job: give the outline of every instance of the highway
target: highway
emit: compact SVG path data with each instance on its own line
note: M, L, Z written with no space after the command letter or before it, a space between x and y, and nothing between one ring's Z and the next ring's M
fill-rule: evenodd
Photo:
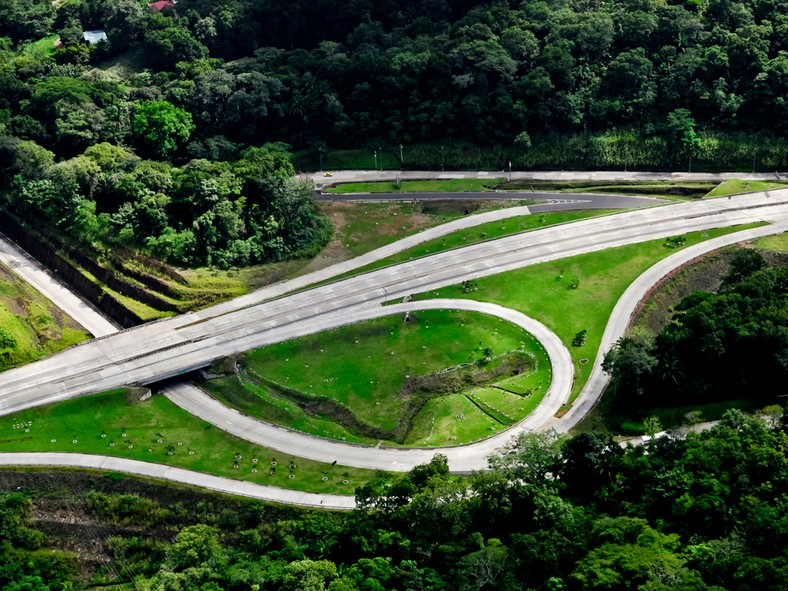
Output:
M648 197L598 194L592 193L567 193L521 192L505 191L507 192L445 192L373 193L317 193L317 200L324 202L358 202L403 201L409 202L450 200L493 201L533 201L529 208L532 213L543 213L554 211L585 209L631 209L667 203L666 200Z
M734 199L714 199L672 204L657 208L642 209L566 224L493 240L407 262L310 289L302 288L331 274L330 269L279 284L200 311L151 323L82 344L41 361L0 374L0 414L134 383L148 384L204 366L227 355L386 314L383 302L400 300L405 296L533 264L632 243L717 227L764 221L776 224L755 232L762 235L785 231L788 220L788 190L743 195Z
M448 456L450 468L456 472L467 472L486 468L486 458L508 442L515 434L542 429L568 401L573 383L574 369L570 353L560 339L543 324L516 311L494 304L461 299L434 299L429 300L395 304L382 309L369 309L370 317L384 314L403 314L423 310L447 309L473 311L497 317L519 326L537 338L544 345L554 369L552 381L541 404L530 415L507 430L473 444L452 447L424 449L362 446L319 438L259 421L226 407L194 386L186 383L166 387L165 395L180 407L230 433L248 441L283 451L298 450L298 456L329 463L336 460L345 465L364 468L397 471L408 471L417 465L429 462L436 452Z
M717 184L731 179L770 181L786 180L788 173L772 172L750 173L714 173L617 171L612 170L602 171L478 171L471 170L459 171L377 170L352 170L332 171L328 177L324 172L303 173L302 177L313 181L318 188L339 183L388 181L468 179L491 180L506 179L520 181L543 182L602 182L606 183L629 182L661 182L665 181L686 182L708 182Z
M322 461L338 460L347 465L402 471L429 460L435 452L448 454L451 470L461 472L485 467L488 455L505 444L517 432L552 427L565 432L582 419L601 396L608 378L600 369L601 357L623 333L637 304L657 281L670 271L705 252L760 236L784 232L788 227L788 191L776 191L743 197L677 204L567 224L435 255L354 278L290 294L329 277L361 266L431 237L415 236L372 253L298 279L273 286L209 309L96 339L35 364L0 374L0 414L133 382L149 381L207 363L208 359L365 319L411 309L438 308L471 309L505 318L533 332L550 350L554 379L544 404L515 428L475 444L442 449L383 449L333 442L261 423L223 406L185 382L166 387L165 394L178 405L229 432L262 445ZM400 299L404 295L547 260L680 233L764 220L770 225L717 238L680 251L658 263L637 279L620 299L610 319L591 376L577 401L560 420L554 413L564 403L571 387L573 367L567 350L548 329L515 311L469 300L429 300L381 307L385 301ZM352 508L352 498L335 495L312 495L221 478L155 464L97 456L42 454L0 454L0 465L38 465L88 467L141 474L274 501L341 509ZM494 216L523 215L524 207L482 214ZM97 312L83 306L74 308L78 320ZM453 224L477 224L468 217ZM425 232L441 234L446 229L434 228ZM98 327L106 333L115 328Z

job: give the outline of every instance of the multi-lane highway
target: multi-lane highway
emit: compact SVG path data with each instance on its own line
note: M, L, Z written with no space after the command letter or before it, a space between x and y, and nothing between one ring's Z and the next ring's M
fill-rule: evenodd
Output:
M776 224L755 233L784 232L788 218L788 190L736 197L674 204L662 207L628 212L548 228L452 250L306 290L302 288L331 274L331 269L282 283L207 309L149 324L82 344L40 362L0 374L0 414L16 410L133 383L149 383L203 366L226 355L385 314L382 303L409 295L545 261L696 230L762 221ZM303 290L285 296L296 288Z
M788 190L734 198L671 205L657 210L625 213L546 229L447 252L305 291L304 287L359 267L453 228L437 228L354 260L194 313L98 339L33 365L0 374L0 414L133 382L148 382L206 364L215 357L361 320L418 307L461 307L496 314L529 329L547 345L553 366L554 381L543 405L514 429L476 444L441 450L394 450L341 444L259 423L219 404L186 383L168 387L166 394L176 403L233 434L270 447L326 462L337 460L347 465L403 470L428 460L437 451L447 454L452 470L461 471L485 467L486 457L518 431L551 427L565 431L584 417L602 393L607 378L599 368L602 354L622 335L634 308L654 283L671 270L705 252L755 237L788 230ZM474 301L428 301L382 306L384 302L414 293L547 260L685 232L760 221L769 225L717 238L683 250L655 265L630 286L613 312L590 377L578 400L560 420L553 414L566 400L572 380L572 365L566 350L548 329L514 311ZM350 508L353 500L335 495L304 495L141 462L75 454L0 454L0 465L28 464L100 467L206 486L231 493L314 506ZM494 219L525 213L526 207L483 214ZM72 307L80 318L95 314L86 307ZM478 222L468 219L453 223L462 226ZM99 326L106 335L112 328Z

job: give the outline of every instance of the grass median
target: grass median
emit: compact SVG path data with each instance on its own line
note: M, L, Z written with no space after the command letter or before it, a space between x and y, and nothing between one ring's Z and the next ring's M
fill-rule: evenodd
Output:
M734 179L731 179L723 182L707 193L704 197L711 197L730 196L738 194L753 192L784 189L788 188L788 182L770 181L761 181Z
M544 348L532 335L511 323L486 315L463 311L433 310L380 318L252 351L241 357L241 373L206 382L205 387L220 400L253 416L312 434L345 441L417 446L435 446L469 443L506 429L526 416L539 404L551 381L551 366Z
M587 380L605 328L616 302L635 279L654 264L681 249L715 237L760 225L748 225L690 233L673 240L655 240L566 258L474 280L470 290L468 285L457 285L419 294L414 299L449 298L465 298L494 303L517 310L542 322L557 334L570 350L575 366L575 377L571 401L575 399ZM585 331L581 345L574 341Z

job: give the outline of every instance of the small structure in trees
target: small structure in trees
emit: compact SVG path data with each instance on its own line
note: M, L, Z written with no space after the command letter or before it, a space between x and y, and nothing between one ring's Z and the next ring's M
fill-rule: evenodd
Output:
M83 40L90 45L96 45L101 42L108 42L108 38L106 33L104 30L98 29L99 30L83 31Z

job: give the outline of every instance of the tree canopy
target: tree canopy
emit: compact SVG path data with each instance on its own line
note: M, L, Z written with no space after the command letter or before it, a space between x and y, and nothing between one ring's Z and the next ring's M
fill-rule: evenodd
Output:
M402 476L384 475L357 490L358 509L349 513L292 510L229 498L191 500L180 491L122 493L88 492L83 498L93 520L100 525L83 532L112 532L111 537L98 539L112 568L92 569L91 583L120 584L133 578L137 588L157 590L241 591L251 589L362 591L405 589L441 591L498 589L502 591L585 590L782 591L788 578L788 456L788 437L784 428L731 410L714 429L680 438L656 438L643 447L622 448L607 437L592 432L568 438L549 433L521 435L504 454L491 458L491 470L463 477L449 474L442 455ZM84 559L59 550L60 539L71 539L68 531L52 539L40 532L31 517L31 496L18 493L0 495L0 583L4 589L81 589L80 568L88 568Z

